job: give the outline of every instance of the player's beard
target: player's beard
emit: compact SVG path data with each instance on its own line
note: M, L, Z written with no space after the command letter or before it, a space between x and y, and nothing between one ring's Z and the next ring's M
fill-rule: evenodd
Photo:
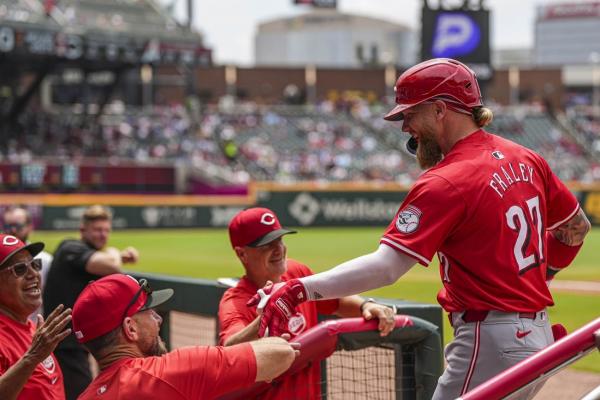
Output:
M436 140L432 130L426 129L419 137L416 155L418 163L422 169L428 169L434 166L441 161L443 157L441 149Z
M145 352L145 356L160 356L165 354L168 352L166 348L165 344L159 336L158 335L155 339L155 340L148 350Z

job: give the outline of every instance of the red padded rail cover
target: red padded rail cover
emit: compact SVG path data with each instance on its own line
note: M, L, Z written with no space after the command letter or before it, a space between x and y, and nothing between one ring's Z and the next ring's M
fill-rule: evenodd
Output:
M348 318L325 321L310 329L296 337L293 341L300 344L300 353L290 368L281 376L274 381L282 379L306 367L311 363L318 362L330 356L336 349L339 334L378 330L378 319L367 321L361 317L357 318ZM230 393L218 398L224 400L247 399L257 395L271 387L271 384L260 382L248 388ZM403 315L395 315L395 327L400 328L413 325L413 321L409 316Z

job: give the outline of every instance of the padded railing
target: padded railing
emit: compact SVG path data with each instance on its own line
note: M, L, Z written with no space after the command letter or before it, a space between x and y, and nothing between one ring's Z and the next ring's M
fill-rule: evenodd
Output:
M376 320L366 321L362 318L349 318L326 321L310 329L292 340L300 344L300 353L290 369L282 376L270 383L258 383L252 387L222 396L220 400L248 399L261 394L273 387L277 387L278 381L296 373L316 362L326 359L327 378L321 382L322 399L431 399L442 370L441 345L439 331L435 325L416 317L397 315L395 328L389 336L381 337L377 329L378 324ZM346 371L332 371L336 366L327 365L328 358L348 352L348 359L340 367ZM388 357L377 357L377 348L389 351ZM289 393L284 396L293 400L295 393Z

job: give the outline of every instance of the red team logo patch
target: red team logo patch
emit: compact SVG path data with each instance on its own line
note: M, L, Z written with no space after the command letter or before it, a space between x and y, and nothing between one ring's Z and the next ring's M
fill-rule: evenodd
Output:
M417 230L422 212L416 206L408 205L405 209L399 212L396 222L396 227L398 231L402 233L409 234Z

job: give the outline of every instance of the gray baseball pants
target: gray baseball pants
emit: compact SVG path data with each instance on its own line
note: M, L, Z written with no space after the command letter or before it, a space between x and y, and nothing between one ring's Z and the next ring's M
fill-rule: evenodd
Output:
M447 366L439 380L432 400L446 400L455 399L470 390L494 376L553 343L554 341L547 313L544 309L536 313L534 319L521 317L525 313L489 311L484 320L477 322L464 322L462 312L450 313L455 337L446 347L444 353ZM531 399L541 387L543 383L527 389L512 399Z

